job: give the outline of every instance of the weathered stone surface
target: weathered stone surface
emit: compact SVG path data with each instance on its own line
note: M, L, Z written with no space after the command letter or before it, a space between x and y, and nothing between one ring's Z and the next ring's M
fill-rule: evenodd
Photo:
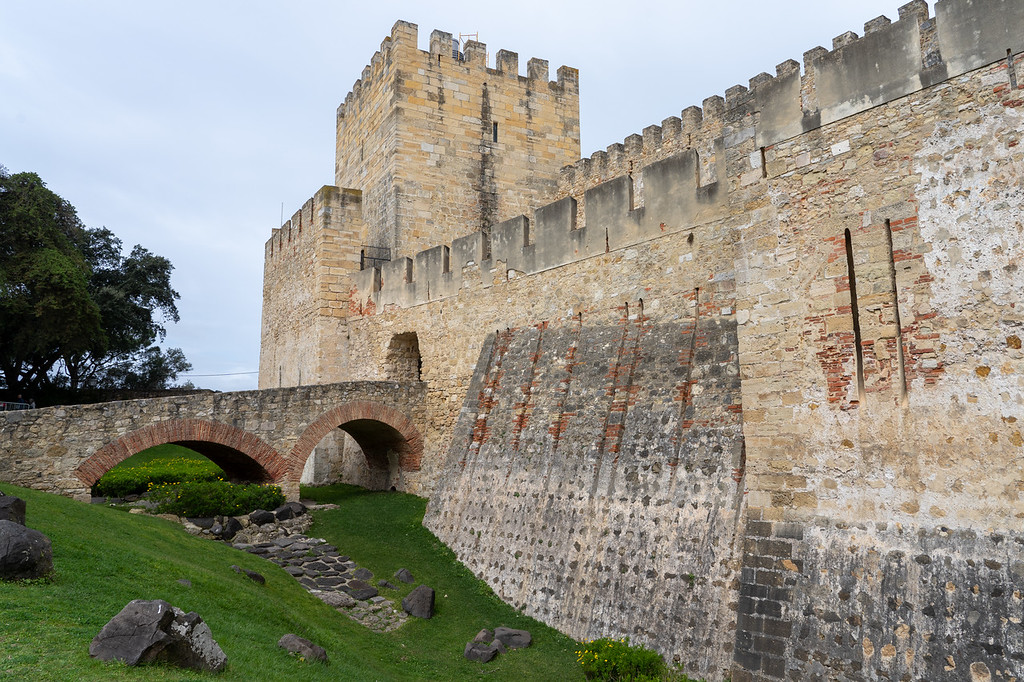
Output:
M408 569L404 568L400 568L393 576L404 583L409 584L414 583L414 577Z
M335 608L348 608L356 605L356 600L346 593L335 591L313 591L313 594L329 605Z
M221 539L228 541L233 540L239 531L243 530L242 524L236 517L228 517L224 519L222 526L223 528L220 534Z
M294 634L289 633L281 637L278 642L278 646L298 655L308 661L314 661L327 662L328 658L324 648Z
M274 513L266 510L259 509L250 513L248 518L252 524L259 525L272 523L277 520L277 518Z
M484 663L489 662L495 658L498 652L497 649L488 644L477 642L468 642L464 649L464 657L469 660Z
M402 601L402 606L405 611L411 615L418 618L429 619L433 616L434 610L435 593L433 589L424 585L420 585L410 592Z
M108 622L92 641L89 651L90 656L103 660L118 660L132 666L153 661L161 661L182 667L217 672L226 666L227 658L212 636L209 628L195 612L186 613L162 600L133 600Z
M524 648L529 647L532 641L532 635L527 631L519 629L514 629L501 626L494 629L494 639L501 642L504 646L510 649Z
M20 498L0 493L0 520L6 520L23 525L25 525L26 503Z
M0 520L0 580L14 580L40 578L50 574L53 569L51 541L40 532L10 520Z

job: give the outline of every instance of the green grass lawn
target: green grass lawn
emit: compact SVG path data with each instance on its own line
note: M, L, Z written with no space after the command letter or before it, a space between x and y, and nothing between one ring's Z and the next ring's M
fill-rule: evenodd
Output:
M155 460L165 460L175 458L205 462L211 461L204 456L188 448L171 443L165 443L144 450L124 460L114 468L125 467L136 467L151 463Z
M376 634L321 603L276 565L222 544L188 536L178 524L0 483L0 490L27 500L27 524L50 536L54 546L55 579L47 582L0 583L0 679L23 680L335 680L582 680L572 640L520 614L501 602L420 524L426 501L400 493L372 493L346 485L304 490L305 496L341 505L338 510L319 512L310 534L323 537L380 577L389 577L400 567L409 568L417 579L437 590L436 616L428 622L414 619L394 633ZM158 599L201 614L229 658L228 670L217 676L158 666L134 668L89 659L88 644L101 627L131 599ZM535 646L506 654L485 666L462 659L463 645L482 627L501 625L531 629ZM330 665L303 662L276 647L277 639L291 631L326 648ZM232 563L262 573L268 581L263 587L230 570ZM179 577L192 580L191 588L177 584ZM401 585L403 595L414 586Z

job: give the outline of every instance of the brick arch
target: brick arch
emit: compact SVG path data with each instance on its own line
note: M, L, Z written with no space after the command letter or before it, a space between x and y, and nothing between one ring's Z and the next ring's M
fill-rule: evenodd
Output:
M404 471L419 471L423 449L423 440L413 421L406 415L381 403L369 401L353 401L332 409L323 414L307 427L288 456L293 476L298 480L308 458L317 444L334 429L340 427L352 436L361 447L371 468L388 469L387 450L397 451L399 458L399 470Z
M208 457L220 466L230 476L236 474L242 479L280 482L288 472L287 462L275 449L253 434L223 423L199 419L175 419L152 424L128 433L105 445L79 465L74 474L88 486L92 486L102 475L127 458L150 447L167 443L181 444Z

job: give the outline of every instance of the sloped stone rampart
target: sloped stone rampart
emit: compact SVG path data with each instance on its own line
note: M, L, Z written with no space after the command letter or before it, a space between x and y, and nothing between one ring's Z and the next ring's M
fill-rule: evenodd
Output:
M742 506L742 445L736 325L725 318L655 324L638 309L624 313L619 325L589 326L570 322L504 331L488 338L458 421L447 463L430 502L425 522L477 575L487 581L503 599L576 638L622 636L699 660L702 669L727 669L731 655L719 634L734 628L735 583L740 557L736 543Z

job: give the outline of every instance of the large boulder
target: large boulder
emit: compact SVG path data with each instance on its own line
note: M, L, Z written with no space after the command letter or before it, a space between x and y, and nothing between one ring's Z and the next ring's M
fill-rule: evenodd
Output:
M293 634L286 634L278 641L278 646L298 655L307 661L312 660L327 662L327 655L324 648L314 644L308 640Z
M500 642L509 649L524 648L531 646L532 638L530 632L523 630L504 627L496 627L494 630L494 639Z
M42 533L10 520L0 520L0 579L9 580L40 578L50 574L53 570L51 541Z
M127 605L103 627L93 640L89 650L90 656L103 660L119 660L131 666L156 661L160 661L183 667L215 672L223 670L227 662L227 657L213 638L210 629L195 612L186 613L163 600L134 600Z
M14 496L10 496L0 493L0 520L8 520L25 526L26 503L20 498Z
M274 513L266 510L258 509L250 513L248 518L252 524L258 525L262 525L275 522L276 520Z
M404 610L412 616L425 619L429 619L433 616L434 610L435 593L433 589L424 585L419 585L402 600L402 606Z

